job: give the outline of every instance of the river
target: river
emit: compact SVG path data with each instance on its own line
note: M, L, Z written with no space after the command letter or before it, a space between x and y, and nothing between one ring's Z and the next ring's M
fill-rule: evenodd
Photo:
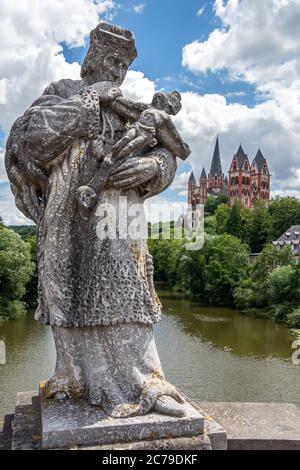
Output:
M226 401L291 402L300 406L300 366L292 365L292 342L300 338L300 330L292 330L283 325L262 319L244 316L235 310L203 306L167 291L159 291L164 310L163 320L155 327L156 341L166 377L193 399L203 401ZM39 382L54 373L55 353L51 329L40 324L33 319L33 314L29 313L26 317L16 321L0 323L0 339L6 343L7 365L0 365L0 416L14 411L15 398L17 391L36 390Z

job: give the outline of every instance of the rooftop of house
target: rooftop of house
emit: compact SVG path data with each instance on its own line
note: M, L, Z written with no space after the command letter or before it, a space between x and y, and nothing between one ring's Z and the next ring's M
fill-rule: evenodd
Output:
M273 241L274 246L275 245L280 244L288 244L293 241L294 242L299 242L300 240L300 225L291 225L277 240Z

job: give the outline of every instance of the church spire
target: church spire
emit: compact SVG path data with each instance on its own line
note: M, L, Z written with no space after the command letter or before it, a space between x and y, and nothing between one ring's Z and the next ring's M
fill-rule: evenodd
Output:
M189 182L188 180L189 185L196 185L196 181L193 171L191 171L189 178Z
M203 167L200 178L200 181L202 179L206 179L207 178L205 170L205 168Z
M218 175L218 176L222 175L222 171L220 155L219 146L219 140L217 135L212 161L211 163L210 174L211 176Z

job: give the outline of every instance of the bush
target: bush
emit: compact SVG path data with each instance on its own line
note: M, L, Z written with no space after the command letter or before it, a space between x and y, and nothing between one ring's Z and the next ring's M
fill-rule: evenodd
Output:
M289 325L289 326L294 327L299 327L300 329L300 307L297 307L299 308L295 308L290 314L288 314L286 318Z

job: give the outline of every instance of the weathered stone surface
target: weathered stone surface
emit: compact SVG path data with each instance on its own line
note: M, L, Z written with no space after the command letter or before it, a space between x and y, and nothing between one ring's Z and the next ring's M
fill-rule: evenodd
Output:
M80 450L213 450L209 437L206 434L198 436L154 440L148 441L140 441L128 443L122 443L111 445L98 446L90 447L80 447Z
M198 404L198 403L191 400L181 392L181 393L185 400L193 406L204 416L205 424L205 433L209 438L211 445L212 450L227 450L227 432L219 423L215 421L213 417L205 413Z
M196 436L204 433L204 417L188 403L184 404L185 416L181 418L164 415L152 412L146 415L127 418L112 418L108 416L99 408L88 404L85 400L75 400L63 402L59 402L52 400L42 400L41 407L43 448L68 448L76 446L112 445L116 443L127 443L133 441L153 440L166 439L170 440L175 437Z
M210 416L226 429L227 433L229 450L300 450L300 411L295 405L282 403L233 403L227 402L215 403L197 402L198 408L204 413L207 422Z
M7 415L2 418L1 416L0 419L0 450L10 450L11 448L12 434L12 423L14 415Z
M13 422L12 450L35 450L41 448L41 435L40 404L38 395L34 392L21 392L17 394L17 398L15 412Z

